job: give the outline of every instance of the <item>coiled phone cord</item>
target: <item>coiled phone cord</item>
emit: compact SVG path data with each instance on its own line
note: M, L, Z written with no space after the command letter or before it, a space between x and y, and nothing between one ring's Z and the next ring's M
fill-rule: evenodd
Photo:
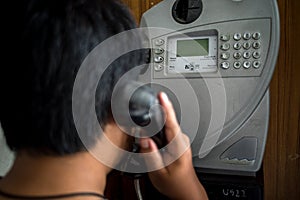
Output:
M140 179L138 178L136 179L134 179L134 184L136 193L138 200L143 200L143 199L140 187Z
M139 178L135 178L134 181L134 185L136 193L138 200L143 200L143 199L140 186L140 180ZM140 127L137 127L134 129L135 135L140 137ZM135 143L139 144L137 143L139 143L139 139L137 138L135 138Z
M133 139L135 140L133 144L133 152L138 152L139 150L139 139L138 139L140 136L140 127L135 127L131 129L131 134L134 134L132 135L137 136ZM136 176L132 174L131 174L134 179L134 187L136 192L137 198L139 200L143 200L142 194L140 186L140 180L139 176L141 175ZM129 156L123 166L123 169L126 169L127 167L127 165L131 157L132 156Z

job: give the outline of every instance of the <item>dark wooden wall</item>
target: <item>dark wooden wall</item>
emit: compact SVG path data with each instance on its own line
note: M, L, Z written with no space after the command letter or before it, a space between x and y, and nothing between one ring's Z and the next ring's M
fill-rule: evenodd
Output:
M300 12L300 0L278 0L281 22L281 43L277 66L270 86L271 96L271 106L270 125L268 138L263 165L264 172L265 192L265 200L296 200L300 199L300 119ZM123 0L132 10L134 17L139 21L143 12L160 2L160 0Z
M122 0L125 4L129 6L130 10L131 9L134 16L137 21L138 24L140 20L143 13L149 9L153 6L162 1L163 0Z
M265 193L266 200L285 199L300 199L300 123L300 52L298 49L300 45L300 0L278 0L281 22L281 40L280 49L277 66L270 86L271 92L271 111L269 132L264 161Z

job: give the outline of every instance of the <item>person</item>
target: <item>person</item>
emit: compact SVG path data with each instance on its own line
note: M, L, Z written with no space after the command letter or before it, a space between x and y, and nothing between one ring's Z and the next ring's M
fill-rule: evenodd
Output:
M1 68L1 91L0 120L8 145L16 154L16 158L12 168L0 182L0 199L35 199L103 199L107 176L113 168L99 161L88 150L99 143L99 134L95 132L91 134L92 139L87 144L83 143L77 132L72 113L72 96L75 79L81 65L85 58L95 47L108 38L124 31L136 28L135 22L128 8L116 0L28 0L24 5L24 11L19 21L21 30L21 36L17 37L15 42L14 51L9 54L13 57L7 66ZM144 51L133 51L112 62L99 81L96 92L96 114L105 136L114 144L123 149L128 149L129 137L116 123L112 117L111 104L112 90L120 78L134 67L144 62L145 56ZM205 191L198 179L193 168L191 151L189 147L178 159L167 166L149 173L150 180L159 191L171 199L207 199ZM165 134L169 142L176 136L181 140L176 144L178 148L184 148L189 142L187 136L182 133L178 124L172 104L165 93L159 93L158 98L166 113ZM152 138L142 138L140 141L142 154L152 152L152 156L145 160L148 165L159 165L163 160ZM130 78L137 79L136 74L132 73ZM111 156L111 160L118 159L118 156ZM134 42L139 42L139 38L135 38Z

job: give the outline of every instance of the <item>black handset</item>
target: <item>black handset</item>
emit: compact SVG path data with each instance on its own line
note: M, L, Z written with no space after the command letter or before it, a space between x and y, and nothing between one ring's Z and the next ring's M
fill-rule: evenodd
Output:
M129 132L133 136L132 131L140 131L140 137L151 137L157 145L159 149L163 148L166 144L166 138L164 132L164 126L165 118L164 113L157 98L157 94L150 86L137 82L132 81L128 83L124 84L117 89L114 94L115 102L113 106L112 104L113 113L117 123L123 127L128 134ZM133 147L135 153L139 149L134 148Z
M132 119L138 127L147 134L150 130L151 137L154 141L159 149L163 148L166 144L166 138L164 132L164 126L165 118L164 113L161 107L157 98L157 93L150 87L146 85L142 85L135 90L130 99L129 104L129 112ZM151 128L144 130L144 127L149 125L151 123Z

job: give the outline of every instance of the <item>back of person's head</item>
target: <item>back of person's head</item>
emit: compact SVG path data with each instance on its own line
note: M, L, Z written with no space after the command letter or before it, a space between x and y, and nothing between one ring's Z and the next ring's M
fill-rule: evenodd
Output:
M1 68L0 77L1 81L0 120L9 147L16 151L24 149L37 152L61 155L73 153L85 150L76 130L72 114L72 94L75 78L82 62L91 50L107 38L123 31L135 28L135 22L129 10L117 0L30 0L24 6L24 15L20 21L21 34L20 38L15 38L20 42L10 56L14 58L6 66ZM121 76L132 68L140 64L143 59L142 51L137 51L125 56L122 56L111 64L100 79L96 95L96 112L100 122L103 125L107 124L111 117L110 97L115 84ZM131 42L140 42L138 38Z

